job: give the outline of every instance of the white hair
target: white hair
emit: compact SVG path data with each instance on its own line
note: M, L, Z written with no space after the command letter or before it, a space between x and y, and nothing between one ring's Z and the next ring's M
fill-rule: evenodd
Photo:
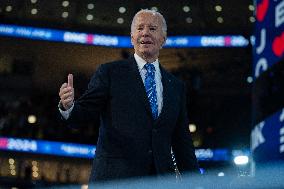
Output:
M142 13L150 13L154 15L155 17L157 14L158 18L159 16L162 22L162 30L164 35L166 36L167 34L167 25L165 19L162 14L154 10L145 9L141 9L141 10L137 12L134 16L132 20L131 27L131 34L134 30L134 26L137 16Z

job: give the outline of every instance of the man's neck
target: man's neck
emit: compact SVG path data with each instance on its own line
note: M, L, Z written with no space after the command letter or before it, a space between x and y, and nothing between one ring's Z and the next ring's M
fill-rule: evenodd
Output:
M141 55L137 55L139 56L143 59L148 63L151 63L157 60L158 59L158 55L157 57L150 56L146 54L139 54Z

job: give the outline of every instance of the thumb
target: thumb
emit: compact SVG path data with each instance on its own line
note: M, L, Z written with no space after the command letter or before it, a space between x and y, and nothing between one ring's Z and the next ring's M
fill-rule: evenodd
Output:
M68 74L68 86L73 88L73 75L72 74Z

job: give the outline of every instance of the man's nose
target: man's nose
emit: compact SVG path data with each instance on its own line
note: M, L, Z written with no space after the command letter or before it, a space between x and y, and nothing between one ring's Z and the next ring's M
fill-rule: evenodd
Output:
M148 28L144 28L142 31L142 36L147 36L151 33L150 32Z

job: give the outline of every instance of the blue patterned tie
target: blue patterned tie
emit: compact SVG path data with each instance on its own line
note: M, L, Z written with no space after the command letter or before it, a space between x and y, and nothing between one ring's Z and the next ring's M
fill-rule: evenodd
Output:
M152 117L153 115L154 120L157 119L158 115L158 111L157 96L156 88L155 75L155 69L154 65L150 63L146 63L145 66L144 66L147 71L145 78L145 87L147 95L151 107L152 113Z

